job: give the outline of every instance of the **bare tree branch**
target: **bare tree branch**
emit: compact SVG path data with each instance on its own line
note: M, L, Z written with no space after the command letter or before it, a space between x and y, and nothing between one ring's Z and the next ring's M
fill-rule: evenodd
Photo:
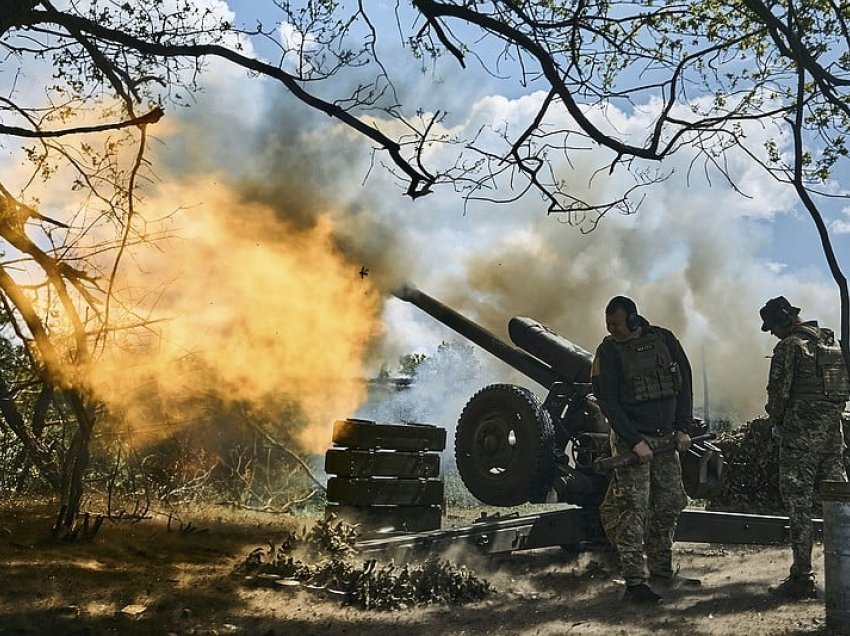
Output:
M162 108L156 107L144 115L119 122L93 126L82 126L59 130L28 129L0 124L0 133L19 137L40 139L62 137L73 135L79 135L116 130L155 123L159 121L164 114Z

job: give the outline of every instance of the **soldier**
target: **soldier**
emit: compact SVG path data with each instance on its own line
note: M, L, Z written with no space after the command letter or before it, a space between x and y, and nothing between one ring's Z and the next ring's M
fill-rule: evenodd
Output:
M623 295L610 299L605 311L608 334L597 349L591 371L594 393L611 426L611 445L613 454L635 453L640 463L615 470L600 509L600 517L607 536L617 551L621 570L627 586L624 599L637 603L656 603L663 598L647 584L668 585L674 583L699 585L699 580L676 576L672 566L672 542L679 516L687 501L677 452L653 454L652 445L672 437L679 452L687 450L691 444L687 431L693 420L691 368L685 352L671 331L648 323L638 312L635 302Z
M850 385L840 347L836 345L832 331L818 326L816 321L803 322L799 316L800 309L791 305L784 296L770 299L761 309L762 331L768 331L779 339L773 351L769 374L767 411L774 435L780 437L779 466L779 481L780 493L789 517L793 559L789 578L769 590L774 594L792 599L815 598L816 592L811 560L813 542L812 511L816 483L820 480L847 481L842 460L843 446L840 419L850 392Z

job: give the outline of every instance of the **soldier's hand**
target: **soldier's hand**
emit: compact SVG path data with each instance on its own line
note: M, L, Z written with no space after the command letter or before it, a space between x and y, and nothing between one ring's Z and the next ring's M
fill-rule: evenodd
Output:
M641 439L632 449L632 450L638 458L641 464L651 461L653 457L653 451L647 442Z
M676 431L673 438L674 443L678 452L683 452L687 451L691 444L691 439L689 435L685 433L680 431Z

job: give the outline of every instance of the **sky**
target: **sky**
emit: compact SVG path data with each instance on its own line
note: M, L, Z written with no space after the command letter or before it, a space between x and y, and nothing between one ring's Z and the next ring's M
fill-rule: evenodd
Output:
M278 86L218 62L208 66L190 108L167 107L165 119L152 130L151 154L160 181L152 185L146 202L153 211L177 211L172 231L190 236L160 248L173 251L136 257L142 278L128 278L128 288L165 290L168 281L199 280L158 296L157 307L181 318L169 334L175 352L208 346L208 358L235 362L234 334L251 335L246 376L224 368L219 375L234 392L241 385L308 394L310 411L322 412L314 448L328 444L329 419L353 416L407 417L451 428L466 399L485 384L509 381L541 390L483 352L473 374L431 374L397 411L364 412L363 393L346 389L344 398L329 403L320 390L309 391L295 379L299 369L319 361L308 375L325 391L335 373L347 377L374 375L383 366L395 373L400 355L419 351L433 357L440 343L460 338L390 292L403 282L414 284L507 340L507 321L514 315L533 317L591 353L605 335L603 308L612 295L629 294L649 321L672 329L683 343L694 367L696 403L701 409L704 372L709 378L712 414L741 422L763 414L768 361L775 339L759 331L758 308L769 298L782 293L803 309L803 316L837 328L839 311L837 287L831 281L813 224L797 205L794 194L770 181L743 156L729 155L730 169L747 198L718 179L687 171L691 157L684 152L662 166L671 176L650 190L637 215L610 214L590 233L546 214L543 204L531 196L510 204L475 203L465 206L460 195L447 187L412 202L365 141L334 120L308 109ZM390 26L386 59L401 77L396 87L406 103L447 109L446 130L470 136L484 124L502 122L518 128L544 97L540 91L472 70L464 72L449 58L424 71L410 62L393 22L392 2L369 2L371 14ZM580 195L614 196L635 181L621 168L607 178L589 177L607 154L591 149L553 167ZM250 0L206 0L244 26L265 12L264 24L274 24L273 3ZM654 105L641 103L630 113L612 109L604 119L626 134L641 135ZM835 211L829 220L837 254L850 269L850 216ZM451 161L451 148L435 148L427 159ZM43 197L45 206L62 206L63 191ZM126 385L114 385L109 395L127 395ZM247 51L271 56L271 49L248 46ZM767 133L753 129L753 144Z

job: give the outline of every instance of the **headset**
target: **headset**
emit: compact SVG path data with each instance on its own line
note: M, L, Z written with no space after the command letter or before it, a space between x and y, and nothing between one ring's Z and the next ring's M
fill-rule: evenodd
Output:
M623 296L614 296L609 302L605 309L606 314L611 314L619 308L623 309L626 313L626 325L629 331L636 331L641 325L641 319L638 313L636 303L630 298Z

